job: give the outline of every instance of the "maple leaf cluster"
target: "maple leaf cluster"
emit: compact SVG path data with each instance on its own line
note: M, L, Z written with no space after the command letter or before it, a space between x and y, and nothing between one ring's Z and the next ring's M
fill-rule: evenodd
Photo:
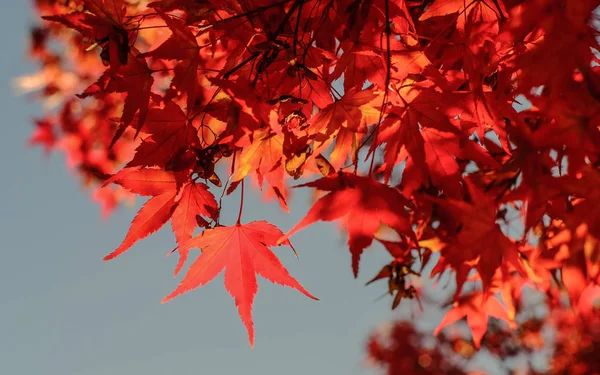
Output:
M442 350L442 342L437 342L435 346L427 347L423 341L423 335L416 331L413 325L408 322L399 321L381 332L377 332L370 337L366 347L369 355L369 362L373 365L383 367L388 375L403 374L426 374L463 375L467 374L462 369L448 361L447 353Z
M600 374L600 361L597 355L600 345L600 311L590 314L581 314L581 310L589 312L589 307L580 306L580 312L563 303L548 302L547 296L540 291L529 288L517 301L515 327L495 318L481 323L482 336L478 340L479 348L475 347L473 340L460 325L456 325L450 330L446 330L433 339L428 334L428 329L418 329L409 320L401 319L381 327L372 334L366 344L367 363L390 375L409 374L468 374L473 375L489 373L528 374L536 375L549 374ZM471 325L476 313L463 302L458 308L467 314L467 325ZM438 311L445 308L431 298L427 307L429 311ZM444 299L452 299L449 293ZM457 311L456 305L450 311Z
M514 324L517 301L526 285L545 292L550 303L566 297L581 317L596 312L600 277L600 64L595 0L199 0L35 0L35 5L45 22L32 30L30 56L42 65L39 73L19 79L23 89L34 90L50 109L46 117L37 120L31 142L66 154L68 163L93 190L105 213L135 195L148 197L121 244L104 259L114 259L170 221L180 259L174 274L180 272L192 248L202 249L177 289L164 300L208 283L225 268L225 280L253 344L252 303L257 290L256 274L314 298L288 273L269 248L289 244L289 236L318 221L337 221L347 234L353 274L358 275L362 253L376 243L388 250L391 260L371 281L386 279L395 308L403 299L419 299L419 279L452 274L456 284L453 303L436 332L466 317L476 349L485 333L489 316ZM242 224L242 206L235 224L220 222L223 198L235 191L244 194L244 181L255 180L267 199L274 199L287 212L290 180L313 178L300 186L324 192L301 221L286 234L265 221ZM429 275L415 265L433 265Z

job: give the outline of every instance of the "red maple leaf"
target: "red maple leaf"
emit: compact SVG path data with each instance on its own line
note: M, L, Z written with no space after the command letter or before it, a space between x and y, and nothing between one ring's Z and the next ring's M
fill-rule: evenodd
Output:
M369 105L379 96L371 90L362 90L354 89L346 93L342 98L330 104L318 112L308 130L311 134L322 132L330 134L335 130L343 126L344 127L356 131L366 126L363 113L364 107L370 106Z
M172 36L154 50L143 54L146 56L167 60L177 60L181 61L174 67L174 74L169 88L164 98L167 101L184 93L187 95L187 104L188 108L192 108L198 94L199 89L198 72L201 57L199 53L201 48L191 30L181 21L164 13L162 10L157 11L172 32Z
M126 93L121 119L122 125L114 139L113 143L121 136L126 128L132 121L137 112L138 116L138 120L135 126L139 131L144 124L148 112L149 102L152 95L152 87L154 80L152 73L148 66L145 58L140 57L138 50L132 49L132 51L126 65L122 65L117 69L109 69L102 74L98 81L87 88L82 94L78 95L81 98L108 93Z
M239 157L239 163L235 172L232 177L233 182L240 181L251 172L256 172L261 189L265 179L271 187L274 193L277 197L283 209L289 212L286 201L287 191L284 181L284 171L281 167L283 163L283 135L270 134L262 130L258 130L253 133L249 140L252 143L242 151Z
M114 71L122 65L127 65L129 49L129 37L128 32L125 28L125 17L127 9L124 0L84 0L83 2L88 12L77 12L53 16L43 16L42 18L51 21L59 22L68 27L75 29L85 36L93 40L100 45L109 44L102 48L109 53L108 59L101 55L103 60L106 64L110 64L110 70Z
M447 245L441 250L442 258L431 273L437 274L450 267L456 271L457 291L455 295L459 295L471 269L476 268L482 281L484 291L488 290L492 278L497 269L505 262L512 265L522 276L526 275L517 250L517 245L503 234L497 222L497 208L494 200L476 187L469 179L466 182L471 199L470 203L461 200L449 199L445 200L429 198L440 205L441 209L448 213L454 221L449 221L456 227L448 228Z
M225 269L225 286L227 290L234 299L240 316L248 332L250 346L254 346L254 330L252 318L252 305L258 289L256 274L272 282L296 289L310 298L317 299L302 287L288 272L269 248L276 245L279 239L283 234L278 228L265 221L247 223L230 226L222 226L207 230L183 244L179 249L201 248L202 252L192 265L178 287L171 293L163 299L163 303L179 295L208 283ZM283 244L290 245L287 240Z
M44 120L37 120L36 123L36 128L34 132L30 137L28 141L29 145L39 144L43 145L44 149L47 154L50 153L56 141L56 136L51 122Z
M120 246L114 251L105 257L104 260L110 260L122 254L137 242L158 230L172 217L172 227L179 244L184 243L192 237L194 230L199 226L197 216L214 217L217 212L217 203L205 184L187 180L186 174L169 172L159 169L143 168L145 169L126 168L107 180L105 184L115 183L134 193L144 196L153 196L144 205L135 217L125 238ZM187 258L188 250L180 250L180 259L175 270L175 276L180 271Z
M330 192L316 202L303 219L294 226L278 243L282 243L299 230L319 220L330 221L344 219L344 224L349 236L348 242L352 258L352 267L354 275L358 275L360 257L364 249L371 245L376 233L383 223L393 229L400 235L414 237L409 221L408 208L411 204L398 190L369 178L344 172L339 172L312 182L296 186L297 187L313 187L317 189Z
M466 316L468 326L471 329L474 345L479 348L481 340L487 329L488 320L490 316L503 320L512 325L515 325L509 318L505 307L494 297L488 294L485 295L480 292L474 292L459 298L446 314L433 333L436 335L444 328L456 322Z
M104 257L104 260L107 261L117 257L126 251L138 241L146 237L160 229L171 217L173 209L176 207L175 196L169 192L150 198L142 207L132 222L128 232L122 243L111 253Z
M216 217L218 211L218 205L213 195L206 184L202 183L189 183L182 189L178 204L172 215L171 225L176 237L177 243L180 245L192 238L194 232L198 226L198 215L210 218ZM188 251L184 248L178 248L180 257L174 272L175 276L179 273L187 259Z
M128 167L141 166L157 166L166 167L169 162L173 162L175 157L188 148L196 146L200 143L197 130L181 107L174 102L167 102L164 108L151 108L148 112L148 118L143 127L143 132L149 134L137 148L134 157L127 165Z

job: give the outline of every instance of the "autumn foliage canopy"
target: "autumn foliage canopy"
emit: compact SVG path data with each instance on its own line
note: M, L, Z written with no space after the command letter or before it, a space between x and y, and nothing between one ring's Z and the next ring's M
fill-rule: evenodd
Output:
M599 374L600 324L600 69L596 0L35 0L36 8L43 20L32 30L30 56L40 64L40 72L20 79L18 83L44 101L48 115L37 120L31 142L63 153L107 214L120 203L135 196L147 197L120 245L104 259L116 258L170 221L179 256L175 276L193 254L195 258L176 289L164 301L208 283L224 270L226 290L232 295L253 346L252 304L257 290L257 275L315 299L283 266L271 249L302 235L302 229L321 221L337 221L347 236L351 271L357 276L364 250L379 245L389 253L389 263L369 279L390 294L392 308L404 303L431 309L422 280L445 280L435 287L447 292L434 348L419 343L420 334L409 323L396 323L384 339L375 333L367 345L370 359L390 374L466 372L465 368L449 361L443 350L465 359L482 349L501 359L548 346L541 332L546 326L555 331L554 351L544 370L530 368L531 373ZM264 196L287 211L290 187L315 190L315 200L305 216L285 234L273 223L243 221L244 184L256 182ZM243 195L237 222L224 222L219 215L233 193ZM535 296L546 312L543 316L527 314L527 296ZM467 333L452 328L466 321Z

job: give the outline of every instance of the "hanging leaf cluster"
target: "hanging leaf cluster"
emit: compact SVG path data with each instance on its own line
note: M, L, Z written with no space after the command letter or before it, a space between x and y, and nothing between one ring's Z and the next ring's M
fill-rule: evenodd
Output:
M257 275L315 298L288 273L271 249L288 242L300 230L319 221L336 221L347 235L351 270L357 277L366 248L380 244L390 255L389 261L372 281L386 280L394 308L404 300L418 302L421 280L450 274L456 285L450 308L437 331L466 317L475 347L479 346L490 316L514 324L516 301L526 286L544 291L550 304L567 298L571 306L588 305L599 298L600 266L600 63L598 56L597 0L126 0L35 0L36 9L44 20L31 33L30 57L40 63L40 72L20 79L21 87L35 91L49 111L36 121L31 143L66 154L67 162L107 213L134 196L147 197L120 245L104 259L116 258L170 222L180 258L174 273L179 274L194 248L201 250L177 288L165 301L209 282L224 270L226 290L232 295L253 345L252 305L257 289ZM285 235L276 225L262 221L243 223L241 206L237 222L223 222L220 215L231 193L243 194L252 180L265 197L289 212L289 187L311 188L320 194L304 218Z

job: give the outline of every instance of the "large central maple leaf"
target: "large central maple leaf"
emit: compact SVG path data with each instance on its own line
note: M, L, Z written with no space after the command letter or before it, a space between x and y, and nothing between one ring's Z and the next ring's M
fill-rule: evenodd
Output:
M188 250L192 248L201 248L202 252L192 265L178 287L171 293L163 299L163 303L179 295L208 283L225 269L225 286L227 290L234 299L241 318L248 331L250 345L254 346L254 330L252 318L252 305L258 289L256 274L274 283L293 288L298 290L310 298L317 299L302 287L299 282L292 277L274 254L268 247L276 245L278 240L283 234L278 228L265 221L259 221L246 224L238 224L231 226L222 226L207 230L180 246L179 251ZM290 245L289 241L285 241L285 245Z

